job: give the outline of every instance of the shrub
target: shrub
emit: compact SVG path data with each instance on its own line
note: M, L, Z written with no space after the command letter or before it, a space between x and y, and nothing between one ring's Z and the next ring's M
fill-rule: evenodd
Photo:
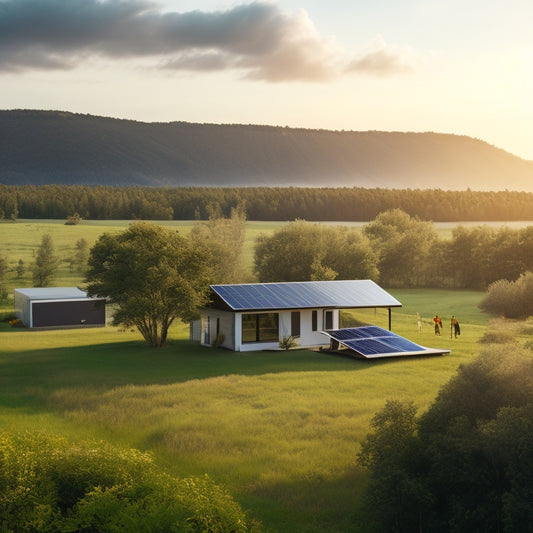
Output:
M284 350L288 350L296 346L297 344L297 340L294 336L290 336L288 337L284 337L280 340L279 344L280 348Z
M526 272L519 277L516 281L512 282L504 279L496 281L489 286L485 297L479 304L480 309L495 315L501 315L507 318L526 318L533 315L533 301L530 296L533 290L533 272Z
M118 450L104 443L69 444L63 439L38 434L10 435L2 434L0 440L0 531L20 532L89 531L96 533L138 533L155 531L176 532L241 532L250 531L245 514L229 494L212 482L207 476L197 479L180 479L174 478L157 469L150 455L136 450Z
M82 219L81 219L80 215L77 212L73 214L75 215L69 215L66 220L65 225L76 225L80 223Z

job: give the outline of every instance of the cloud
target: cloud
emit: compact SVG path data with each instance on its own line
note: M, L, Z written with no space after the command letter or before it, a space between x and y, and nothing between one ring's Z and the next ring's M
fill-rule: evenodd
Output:
M305 11L285 12L275 3L261 1L239 5L225 11L208 12L194 11L183 13L161 11L160 6L145 0L0 0L0 71L23 71L31 69L72 69L93 57L113 61L127 59L148 59L154 68L195 71L238 70L246 78L273 82L294 81L320 81L355 72L383 75L398 72L403 63L402 55L389 48L377 49L351 60L338 43L320 36Z
M352 72L377 76L385 76L395 74L402 74L411 72L415 70L413 54L407 48L393 47L388 46L379 34L371 44L368 50L360 54L351 61L347 68L348 72Z

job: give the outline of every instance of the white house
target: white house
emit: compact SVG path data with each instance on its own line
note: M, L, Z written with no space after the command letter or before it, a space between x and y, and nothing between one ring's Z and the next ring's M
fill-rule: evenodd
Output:
M389 330L390 326L391 307L401 307L401 303L371 280L338 280L324 281L265 283L230 285L212 285L212 306L202 310L200 320L191 323L190 335L191 339L206 345L219 345L235 351L247 351L271 349L278 349L281 340L290 336L295 337L301 347L314 347L328 345L329 339L321 331L339 329L339 309L374 308L389 308Z

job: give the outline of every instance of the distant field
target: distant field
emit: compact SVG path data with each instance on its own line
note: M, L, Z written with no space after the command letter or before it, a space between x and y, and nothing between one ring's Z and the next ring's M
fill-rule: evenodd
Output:
M392 313L394 331L426 346L452 349L450 356L365 361L310 351L236 353L189 343L187 325L177 325L171 332L171 346L161 350L146 348L138 333L110 328L50 331L26 331L0 323L0 425L4 431L43 431L62 435L73 441L90 438L107 440L116 445L153 451L156 461L178 476L209 474L216 482L228 488L238 501L271 532L341 533L365 532L356 512L367 474L355 464L360 443L369 430L369 420L389 399L412 400L422 412L428 407L440 387L452 377L460 364L470 361L478 352L477 342L485 329L488 318L476 309L481 292L392 291L405 307ZM452 308L460 318L463 328L460 339L434 336L430 318L437 312L444 317ZM351 317L385 325L388 316L385 310L358 312ZM423 317L422 332L417 331L416 311Z
M11 298L14 288L32 286L30 267L42 236L47 233L51 235L56 248L56 253L63 259L55 282L55 286L77 286L83 278L81 273L70 270L67 260L73 256L76 242L83 237L92 245L102 233L121 231L133 222L131 220L119 221L97 221L87 220L75 226L66 226L63 220L18 220L14 222L0 222L0 254L8 259L10 270L4 282L3 289ZM251 271L253 263L253 248L256 237L261 233L271 233L288 223L283 221L267 222L248 221L246 225L246 232L244 252L246 261ZM164 226L173 228L186 235L195 221L157 221ZM452 229L459 224L443 223L436 223L435 226L441 238L450 238ZM26 272L22 278L17 278L15 269L20 258L25 262ZM526 227L531 222L513 222L504 224L513 228ZM360 228L367 223L355 223L349 222L342 225ZM504 225L500 222L487 222L482 223L496 228ZM466 226L480 225L476 223L461 223ZM341 224L330 222L321 222L321 224ZM2 310L6 310L5 302Z

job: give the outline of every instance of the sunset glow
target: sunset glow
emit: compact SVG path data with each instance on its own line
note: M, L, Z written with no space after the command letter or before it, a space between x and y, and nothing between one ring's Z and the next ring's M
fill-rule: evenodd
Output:
M145 121L261 124L343 130L430 131L470 135L524 158L533 160L533 38L528 26L533 17L533 4L525 0L496 1L422 0L377 0L372 2L301 0L241 2L213 0L168 0L155 3L145 0L0 0L0 74L3 109L54 109Z

